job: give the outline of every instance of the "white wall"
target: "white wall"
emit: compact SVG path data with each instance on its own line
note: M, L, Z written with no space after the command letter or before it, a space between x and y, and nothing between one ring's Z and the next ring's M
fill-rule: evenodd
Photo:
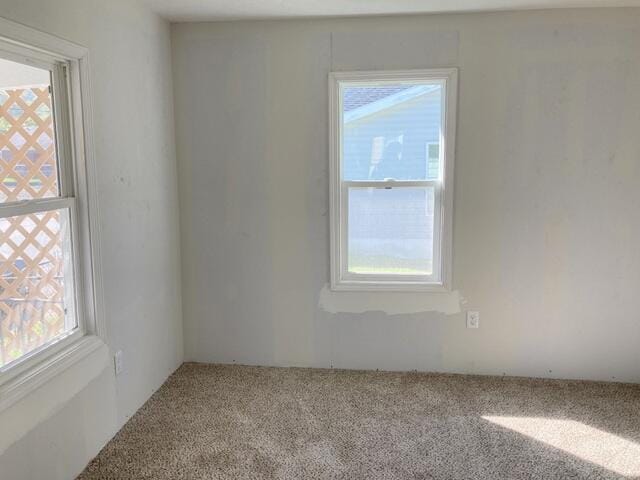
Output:
M640 382L640 319L637 300L640 283L640 87L640 10L624 9L258 22L176 24L172 30L183 257L183 287L186 359L199 361L325 367L401 369L633 381ZM327 73L332 70L423 68L454 65L460 68L454 235L454 291L451 295L339 293L327 292L329 261L327 112ZM480 310L481 329L465 330L464 309Z
M103 363L101 373L66 403L47 405L51 411L41 423L0 456L0 476L3 480L72 479L119 428L182 361L182 342L178 208L173 120L169 25L134 2L126 0L55 0L1 0L0 16L16 21L86 46L90 51L100 215L108 344L112 352L123 349L125 357L125 372L115 379L109 356ZM48 398L50 384L0 414L0 422L31 414L23 409L36 399ZM8 433L0 428L0 441ZM41 416L41 411L32 411L31 416Z

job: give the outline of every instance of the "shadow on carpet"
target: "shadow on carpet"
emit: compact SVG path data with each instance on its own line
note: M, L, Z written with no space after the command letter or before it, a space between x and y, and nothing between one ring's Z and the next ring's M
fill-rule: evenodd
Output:
M640 479L640 385L473 376L183 364L90 463L78 480L110 479L197 480L226 479L488 479Z

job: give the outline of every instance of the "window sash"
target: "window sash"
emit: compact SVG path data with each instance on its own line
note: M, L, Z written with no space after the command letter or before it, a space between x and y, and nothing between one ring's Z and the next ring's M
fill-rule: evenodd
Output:
M340 266L341 278L348 281L354 281L365 284L378 284L382 283L401 284L439 284L442 270L441 261L441 250L442 194L442 181L420 181L386 180L384 181L342 181L340 191L340 205L341 209L340 222ZM433 262L433 270L431 275L391 274L367 273L356 273L348 271L348 243L349 211L348 192L352 188L400 189L416 187L433 188L434 192Z
M348 180L342 180L341 183L343 187L352 188L380 188L389 189L407 187L431 187L435 189L440 188L442 184L442 182L438 180L402 180L389 179L385 180L374 180L370 181Z
M67 62L57 62L52 71L52 105L56 140L59 193L59 197L74 197L76 189L75 186L75 171L73 145L73 130L70 116L71 106L70 99L69 66Z
M0 58L51 71L51 105L55 140L56 164L58 179L58 197L51 197L47 199L73 197L75 193L75 177L73 143L73 132L71 118L71 101L69 77L69 61L47 54L16 45L5 43L0 37ZM0 206L41 201L45 199L30 199L21 201L7 202L0 202Z
M0 218L4 218L35 213L46 212L54 210L69 208L67 209L75 208L75 197L54 197L43 199L27 200L16 202L12 202L4 204L0 204Z
M0 368L0 386L26 370L39 361L42 354L52 354L63 349L86 334L86 325L80 300L83 293L82 274L78 245L77 210L77 203L75 198L50 198L39 200L32 200L0 206L0 217L4 218L39 213L44 213L57 210L69 212L70 234L70 251L73 281L72 289L73 297L68 305L74 317L77 326L4 366Z

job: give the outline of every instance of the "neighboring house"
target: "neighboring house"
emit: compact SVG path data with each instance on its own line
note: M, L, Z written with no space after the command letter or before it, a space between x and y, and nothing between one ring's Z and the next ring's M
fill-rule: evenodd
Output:
M344 91L343 133L344 163L345 167L344 178L350 180L360 180L394 178L399 180L408 179L434 179L438 177L438 169L441 105L441 87L429 85L427 86L403 86L348 88ZM418 117L422 118L420 122L415 121ZM425 122L424 118L433 120Z

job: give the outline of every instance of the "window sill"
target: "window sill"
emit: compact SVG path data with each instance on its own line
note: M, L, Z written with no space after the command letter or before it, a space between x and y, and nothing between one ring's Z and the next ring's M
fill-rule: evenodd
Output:
M350 291L355 292L412 292L435 293L451 293L451 289L448 286L441 284L412 283L408 282L376 282L354 281L341 280L331 284L331 290L338 292L346 292Z
M45 359L28 370L0 386L0 413L8 408L19 400L62 373L67 369L84 359L91 354L99 350L103 350L104 357L108 359L108 349L105 343L98 336L88 335L81 338L62 350Z

